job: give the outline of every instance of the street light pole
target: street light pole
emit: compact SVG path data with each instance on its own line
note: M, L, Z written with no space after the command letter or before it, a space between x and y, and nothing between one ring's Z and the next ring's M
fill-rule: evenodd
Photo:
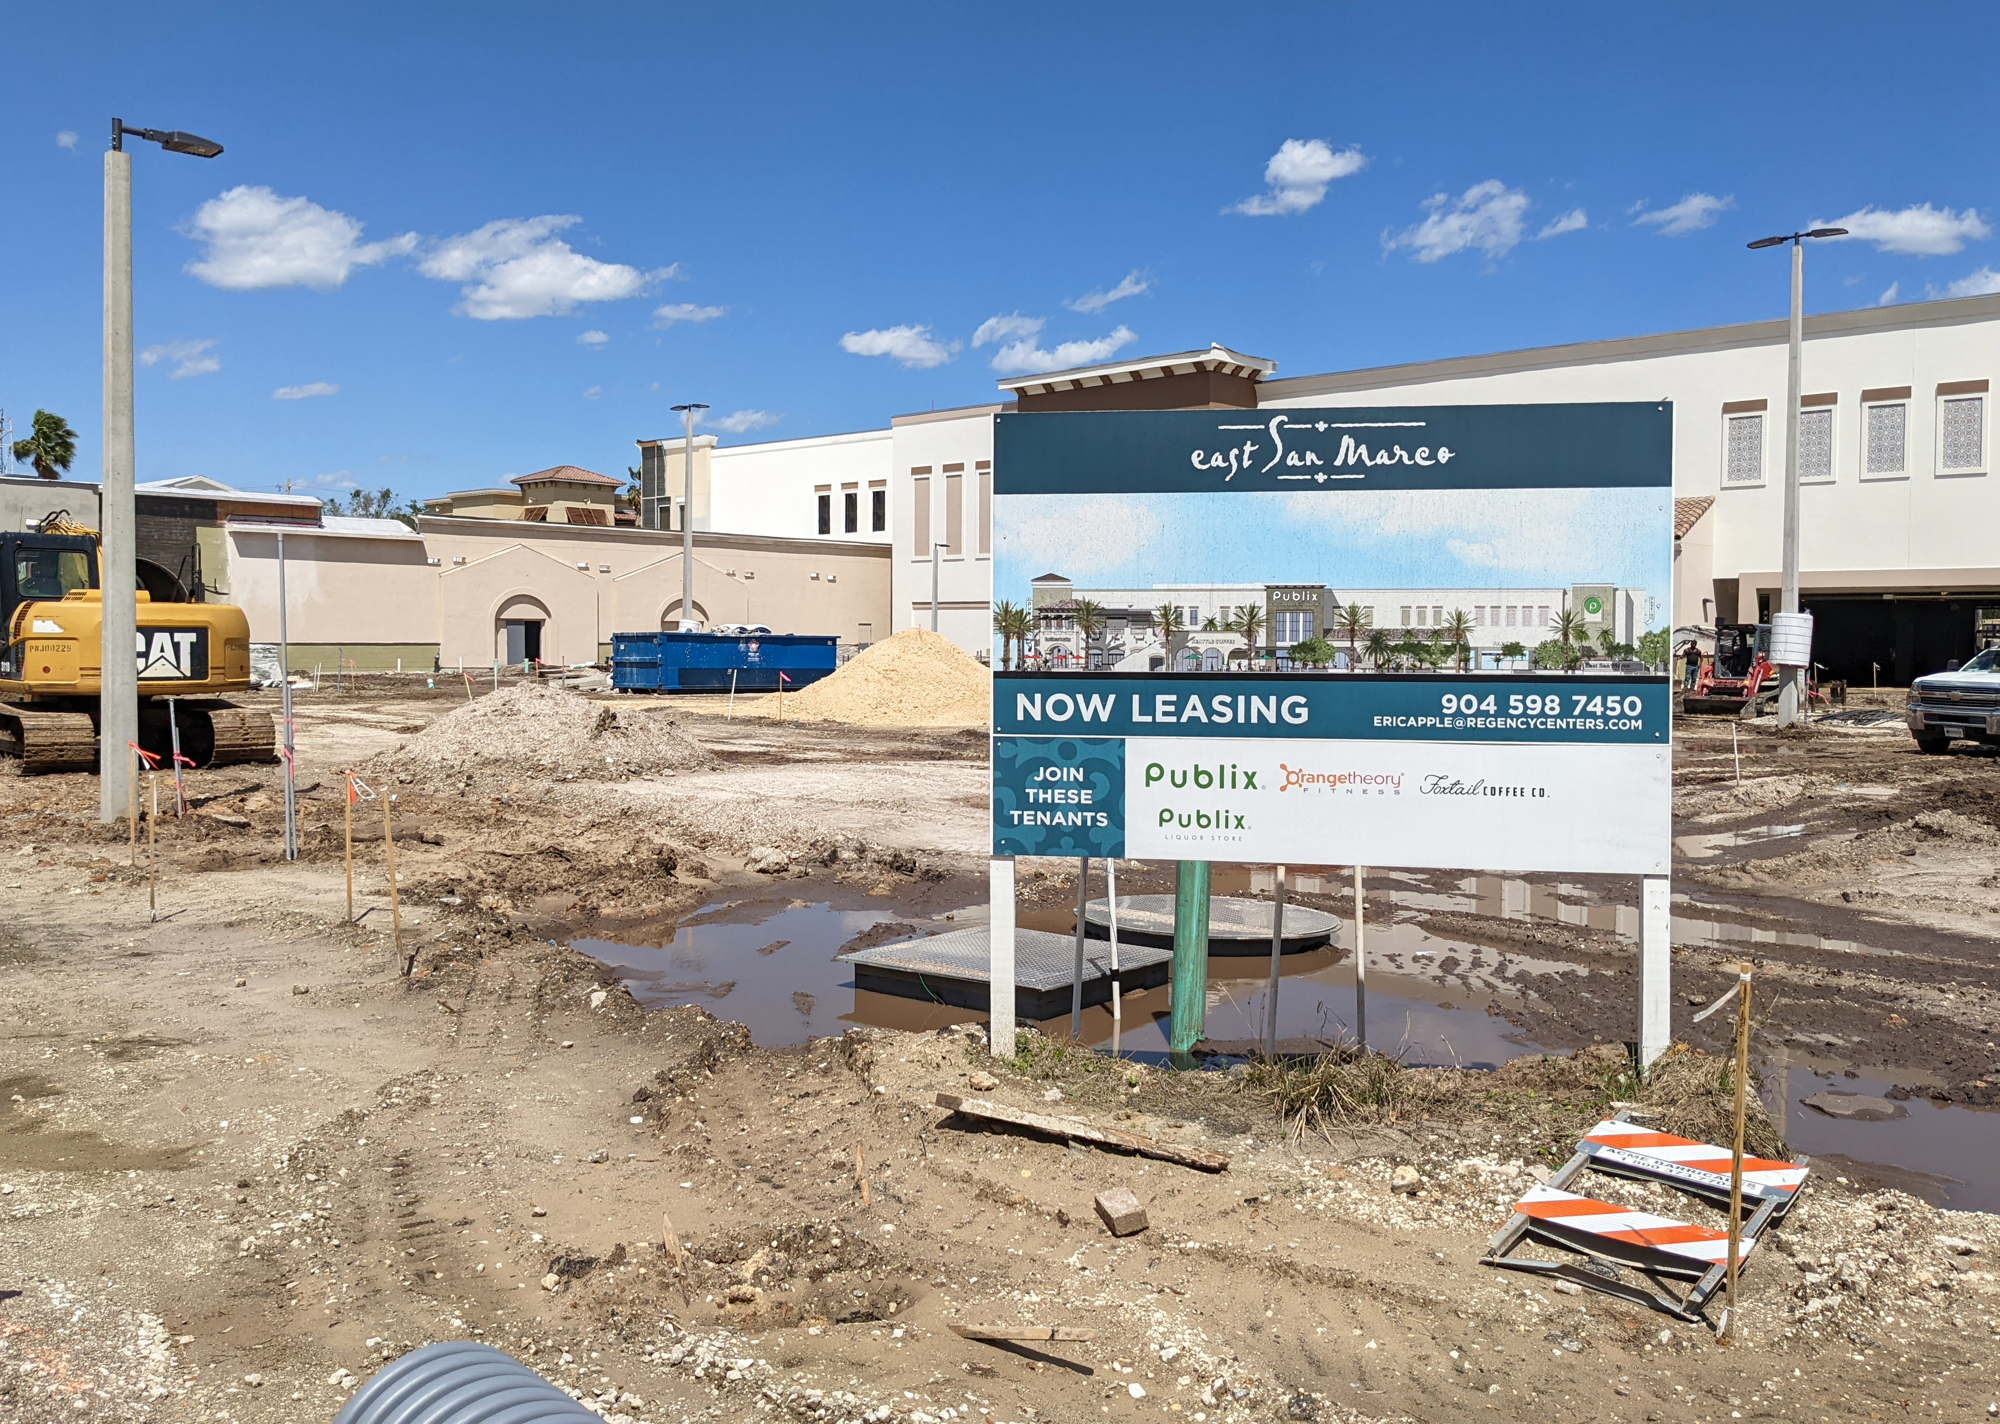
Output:
M681 605L681 631L694 631L693 574L693 541L692 520L694 501L694 426L697 412L709 409L708 405L699 402L672 406L673 410L685 414L684 477L684 496L682 518L683 595Z
M130 128L114 117L104 169L102 468L100 491L100 689L99 746L100 822L111 822L126 811L132 771L129 745L138 742L136 588L135 438L133 374L131 169L122 141L128 135L156 142L169 151L211 158L223 152L221 145L184 132Z
M1783 236L1768 237L1748 244L1751 250L1791 243L1791 268L1781 567L1781 613L1791 615L1799 614L1799 412L1802 395L1802 335L1803 239L1845 236L1847 229L1817 228ZM1787 664L1779 666L1778 726L1789 727L1799 722L1805 698L1809 668Z

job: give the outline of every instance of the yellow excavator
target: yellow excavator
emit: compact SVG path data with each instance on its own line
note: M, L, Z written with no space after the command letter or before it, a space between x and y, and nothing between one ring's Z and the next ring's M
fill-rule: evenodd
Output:
M97 533L58 511L41 520L34 532L0 533L0 624L7 640L0 654L0 753L19 757L26 773L96 769L101 667L101 558ZM244 612L235 606L188 601L178 587L150 589L140 581L136 647L140 745L167 765L177 736L181 756L196 766L274 760L274 727L270 714L224 701L221 695L250 688L250 636Z

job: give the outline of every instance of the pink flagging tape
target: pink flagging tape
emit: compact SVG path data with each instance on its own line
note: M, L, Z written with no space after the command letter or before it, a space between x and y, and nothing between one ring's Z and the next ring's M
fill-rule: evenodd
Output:
M1614 1164L1659 1180L1685 1183L1708 1192L1729 1190L1731 1175L1731 1153L1726 1149L1645 1128L1636 1123L1604 1120L1584 1136L1583 1143L1595 1145L1591 1155L1599 1164ZM1746 1195L1755 1198L1776 1195L1788 1197L1802 1185L1810 1169L1801 1164L1746 1156L1743 1162L1743 1178Z
M1544 1186L1536 1186L1518 1201L1516 1211L1536 1223L1653 1250L1708 1266L1726 1261L1728 1232L1626 1208ZM1748 1258L1757 1238L1746 1234L1740 1240L1739 1259Z

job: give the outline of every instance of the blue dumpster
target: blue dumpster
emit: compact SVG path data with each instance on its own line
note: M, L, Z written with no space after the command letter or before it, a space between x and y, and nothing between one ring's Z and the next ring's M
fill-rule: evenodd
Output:
M831 673L837 667L837 637L813 635L691 633L663 632L612 635L612 684L614 689L637 692L703 691L775 691L783 674L785 689L794 690Z

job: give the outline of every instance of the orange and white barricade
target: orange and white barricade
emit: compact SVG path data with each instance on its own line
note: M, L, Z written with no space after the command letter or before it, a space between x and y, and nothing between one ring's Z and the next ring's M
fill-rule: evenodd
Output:
M1694 1323L1708 1323L1702 1311L1726 1278L1727 1228L1705 1226L1584 1196L1569 1189L1585 1170L1656 1182L1729 1210L1731 1152L1633 1124L1621 1114L1586 1133L1571 1160L1545 1183L1534 1186L1517 1201L1514 1214L1488 1245L1482 1264L1555 1277ZM1764 1232L1776 1229L1807 1177L1807 1163L1744 1158L1743 1201L1748 1214L1740 1233L1739 1261L1747 1261ZM1528 1240L1583 1259L1539 1260L1510 1254ZM1672 1280L1693 1283L1677 1296L1668 1285Z

